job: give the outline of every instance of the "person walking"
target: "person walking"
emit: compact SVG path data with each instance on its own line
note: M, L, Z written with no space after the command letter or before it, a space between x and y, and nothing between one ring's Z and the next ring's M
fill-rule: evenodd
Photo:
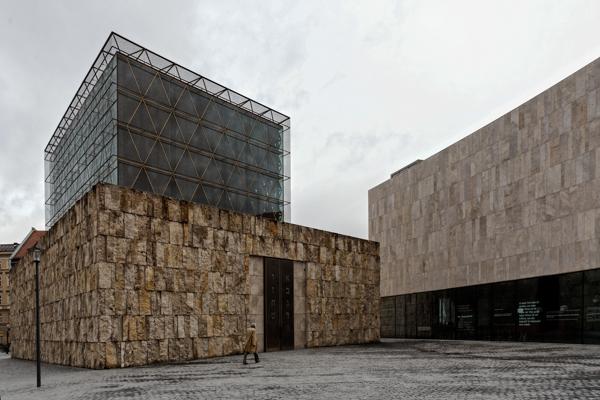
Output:
M244 353L243 364L246 365L247 363L247 356L249 353L253 353L255 361L255 363L259 363L259 358L257 352L257 346L256 327L255 323L251 323L247 333L247 338L244 349Z

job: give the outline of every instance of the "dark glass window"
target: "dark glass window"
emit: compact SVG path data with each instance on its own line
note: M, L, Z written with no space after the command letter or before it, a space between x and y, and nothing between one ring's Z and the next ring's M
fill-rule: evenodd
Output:
M395 301L395 329L396 337L400 337L402 338L407 337L406 320L406 296L396 296Z
M382 319L382 337L393 333L396 337L454 339L505 340L588 343L600 343L600 269L504 282L382 298ZM396 313L391 312L392 303Z
M493 289L491 284L486 285L480 285L475 287L476 293L476 300L477 304L476 309L477 319L476 323L477 325L477 338L484 340L492 340L492 318L493 314L492 291Z
M584 343L591 343L600 344L600 270L592 270L583 272L584 280L584 293L583 291L584 304L583 339Z
M516 305L517 319L517 329L518 339L522 341L533 340L544 340L542 323L543 321L543 306L542 299L539 292L539 278L530 278L517 281L517 301Z
M581 305L582 277L580 273L573 273L564 275L546 276L540 278L540 290L543 301L544 313L544 340L549 341L576 342L580 340L581 318Z
M467 287L453 290L456 316L456 339L475 339L476 315L476 306L475 291L473 287Z
M433 317L432 312L432 301L433 297L432 293L428 292L420 293L416 294L417 310L416 317L417 333L417 337L422 338L428 338L432 337L432 321Z
M395 297L387 297L382 299L380 305L381 325L381 337L396 337L395 328Z

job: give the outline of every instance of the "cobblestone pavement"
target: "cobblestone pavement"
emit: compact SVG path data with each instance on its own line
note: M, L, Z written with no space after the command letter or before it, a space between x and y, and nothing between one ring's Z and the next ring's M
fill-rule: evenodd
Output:
M35 389L35 363L11 359L0 353L0 396L2 400L21 399L194 399L450 399L600 399L600 346L584 345L443 341L389 340L376 345L323 348L261 354L261 363L242 366L240 356L218 358L188 363L99 371L43 365L43 388Z

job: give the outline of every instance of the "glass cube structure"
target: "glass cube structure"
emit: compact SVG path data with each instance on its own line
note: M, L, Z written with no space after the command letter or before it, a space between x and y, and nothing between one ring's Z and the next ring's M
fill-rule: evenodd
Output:
M212 205L217 207L286 221L290 221L290 121L288 117L172 62L116 34L111 33L45 149L46 225L50 227L87 191L96 183L107 182L184 200Z

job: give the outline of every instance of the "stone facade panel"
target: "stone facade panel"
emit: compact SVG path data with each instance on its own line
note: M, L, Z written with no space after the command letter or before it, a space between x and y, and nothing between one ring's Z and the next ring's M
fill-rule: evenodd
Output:
M277 257L294 260L295 318L296 347L311 347L371 342L379 340L379 246L375 243L335 234L143 193L110 185L98 185L84 196L55 224L42 241L41 284L42 361L88 368L113 368L241 353L247 325L252 321L257 323L260 347L264 338L263 257ZM14 286L11 316L13 357L26 359L34 359L34 275L30 253L10 272Z
M534 98L433 156L393 175L390 179L369 191L369 238L381 243L381 295L386 296L397 295L597 268L597 249L590 243L597 242L600 232L595 226L600 210L600 99L598 85L600 78L600 58Z

